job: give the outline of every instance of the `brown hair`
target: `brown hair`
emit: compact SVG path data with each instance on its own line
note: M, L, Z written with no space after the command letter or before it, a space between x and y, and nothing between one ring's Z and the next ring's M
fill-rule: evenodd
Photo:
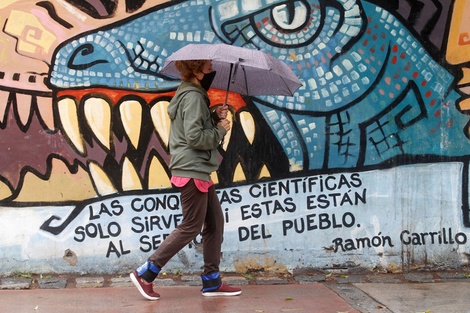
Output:
M181 74L181 79L184 81L190 81L195 77L194 72L198 72L202 71L203 66L206 61L207 60L181 60L179 61L175 61L175 66L177 69Z

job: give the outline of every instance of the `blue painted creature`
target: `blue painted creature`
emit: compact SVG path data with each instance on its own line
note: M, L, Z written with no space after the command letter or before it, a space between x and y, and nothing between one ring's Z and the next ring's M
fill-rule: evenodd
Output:
M288 160L291 171L319 169L352 168L375 165L409 156L408 161L417 156L453 157L469 154L470 146L467 137L467 118L457 110L456 103L461 96L451 88L455 78L428 54L419 41L392 14L377 6L364 1L232 1L193 1L173 2L146 12L129 20L72 39L59 48L53 63L50 82L55 89L99 87L130 89L156 93L175 89L179 82L159 74L165 58L188 43L213 43L222 42L264 51L286 62L303 82L303 87L292 97L257 97L248 99L259 110L274 134Z

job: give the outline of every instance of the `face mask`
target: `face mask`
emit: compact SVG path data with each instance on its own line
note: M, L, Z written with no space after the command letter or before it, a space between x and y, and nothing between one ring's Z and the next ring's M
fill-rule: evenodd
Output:
M207 91L208 91L211 85L216 74L216 71L212 71L214 72L207 73L203 73L204 75L202 79L200 81L201 86Z

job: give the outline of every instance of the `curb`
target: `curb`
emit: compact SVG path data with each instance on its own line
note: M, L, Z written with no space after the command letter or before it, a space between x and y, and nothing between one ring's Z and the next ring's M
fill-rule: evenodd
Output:
M290 274L257 273L243 276L233 273L224 273L223 280L232 285L274 285L297 284L309 284L320 283L333 285L342 284L369 283L435 283L470 279L470 270L451 270L435 272L431 271L400 273L379 273L369 272L359 273L355 270L351 271L345 270L339 272L329 271L322 272L302 269ZM134 286L128 275L107 275L85 276L61 275L54 276L33 275L26 277L0 277L0 290L47 289L80 288L97 288L110 287L115 288ZM154 281L155 286L201 286L200 275L189 275L164 275Z

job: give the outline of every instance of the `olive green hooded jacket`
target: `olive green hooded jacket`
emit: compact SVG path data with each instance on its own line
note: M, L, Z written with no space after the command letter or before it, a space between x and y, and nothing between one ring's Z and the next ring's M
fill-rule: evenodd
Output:
M219 156L217 148L227 131L221 126L216 126L211 114L209 107L210 102L207 93L202 87L190 82L183 82L170 102L167 110L171 121L170 129L169 144L171 159L169 167L173 176L187 177L200 179L206 181L210 181L210 174L218 169L219 165Z

